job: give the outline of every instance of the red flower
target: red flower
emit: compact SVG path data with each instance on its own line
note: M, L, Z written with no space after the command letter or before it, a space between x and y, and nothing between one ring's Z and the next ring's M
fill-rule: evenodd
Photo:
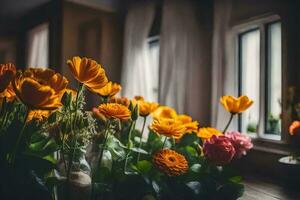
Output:
M225 165L231 162L231 161L235 154L235 149L234 147L228 138L224 136L217 136L213 135L211 138L205 141L203 148L204 153L207 158L215 164L221 166Z
M225 134L225 138L226 136L231 142L234 147L236 152L235 157L238 158L242 156L242 155L246 155L246 152L253 147L253 145L251 141L251 138L245 135L244 135L237 131L233 131Z

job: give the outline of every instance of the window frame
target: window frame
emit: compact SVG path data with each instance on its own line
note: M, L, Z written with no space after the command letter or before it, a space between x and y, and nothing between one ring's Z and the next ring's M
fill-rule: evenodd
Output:
M258 126L257 136L253 140L254 144L260 149L263 149L269 151L273 151L278 145L287 147L288 143L288 135L287 131L288 123L288 115L283 114L287 112L286 107L285 95L284 90L288 89L286 78L285 80L287 67L286 62L286 54L282 53L285 47L285 41L283 35L284 29L284 25L281 17L277 14L270 13L265 15L255 17L241 22L233 26L231 32L233 34L234 42L234 50L235 48L234 57L234 63L235 67L238 86L237 87L238 95L241 95L241 90L242 88L241 83L242 81L240 77L242 72L240 62L241 62L240 57L240 38L242 34L254 30L260 30L260 84L265 87L261 87L260 92L260 109L259 107L260 116ZM281 76L282 86L281 90L282 100L281 136L280 140L272 139L269 134L265 131L266 125L266 114L268 101L267 96L268 88L267 70L268 66L267 58L268 60L268 50L267 46L268 38L267 33L268 35L267 29L268 25L281 21L281 46L282 58L281 62L282 72ZM241 118L239 115L238 124L238 129L241 130Z

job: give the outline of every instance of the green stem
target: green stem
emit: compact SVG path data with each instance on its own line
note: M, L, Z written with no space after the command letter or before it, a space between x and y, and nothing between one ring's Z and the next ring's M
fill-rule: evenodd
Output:
M228 122L223 131L223 135L227 130L228 128L231 123L232 120L234 116L234 114L231 114L230 118Z
M70 118L71 122L71 132L75 134L73 134L74 139L74 143L75 143L73 147L73 151L71 155L69 155L68 165L67 176L67 185L68 189L67 194L67 199L70 199L70 183L69 185L70 179L70 175L72 167L75 154L77 147L77 138L74 129L77 119L78 101L79 96L83 86L83 84L79 83L78 86L75 102L75 112L74 119Z
M127 142L128 153L127 151L124 167L124 174L126 174L127 170L127 168L128 158L131 152L131 137L132 131L133 131L135 127L136 121L133 121L130 126L130 129L128 135L128 144Z
M96 169L97 171L97 168L101 166L102 159L104 151L104 150L106 147L106 145L109 133L108 131L110 126L110 121L108 121L104 134L104 139L100 153L98 164Z
M18 147L23 137L25 128L26 126L26 122L30 111L31 110L27 108L25 116L23 123L23 125L19 135L18 136L15 146L9 159L9 162L12 164L14 164L16 155L18 150Z
M164 149L167 139L167 137L165 137L162 147L162 149Z
M0 127L2 131L3 126L6 116L5 109L6 111L6 97L4 97L1 108L0 114L1 120L0 125L1 123Z
M144 118L143 122L143 126L142 127L140 141L139 145L139 149L141 149L142 145L142 140L145 126L147 118L148 117L142 117ZM140 152L139 150L137 157L137 163L139 161L140 157Z
M108 121L105 128L104 135L104 139L101 150L100 149L99 159L95 170L97 171L99 167L101 167L102 158L103 156L104 150L106 146L107 138L108 140L109 130L108 132L110 125L110 121ZM92 175L91 194L91 199L94 199L95 194L94 193L94 175Z

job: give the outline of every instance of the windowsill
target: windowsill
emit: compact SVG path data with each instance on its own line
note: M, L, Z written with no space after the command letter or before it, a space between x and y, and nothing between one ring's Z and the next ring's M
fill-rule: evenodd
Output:
M262 138L252 138L253 146L254 144L253 148L254 150L261 151L274 154L283 155L281 156L289 155L291 151L289 145L286 141L270 139L270 137L266 137Z

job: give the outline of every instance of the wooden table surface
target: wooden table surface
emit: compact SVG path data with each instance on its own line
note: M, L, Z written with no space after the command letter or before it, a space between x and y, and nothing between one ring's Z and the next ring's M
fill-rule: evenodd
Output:
M289 187L287 183L271 180L270 178L260 177L245 177L244 179L245 191L244 196L239 200L294 200L300 200L300 185L297 186L293 188ZM294 188L299 188L297 189Z

